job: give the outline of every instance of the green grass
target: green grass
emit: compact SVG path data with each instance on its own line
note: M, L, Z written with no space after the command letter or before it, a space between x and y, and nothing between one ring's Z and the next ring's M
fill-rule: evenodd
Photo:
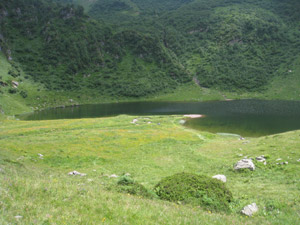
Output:
M45 121L24 121L4 120L0 121L0 166L3 170L0 174L1 185L0 194L0 224L102 224L180 224L261 224L261 220L265 224L299 224L300 197L299 172L300 163L299 142L300 131L296 131L258 138L252 138L242 141L235 137L224 137L201 131L190 130L179 125L180 116L162 116L138 117L138 126L130 123L135 117L125 115L111 118ZM212 213L206 210L188 205L180 205L156 199L151 200L143 197L119 193L114 187L119 179L106 177L112 174L120 175L130 173L133 179L150 190L163 178L181 172L185 172L208 175L225 174L228 180L226 185L233 194L234 200L230 205L231 212L227 214L221 213ZM256 162L257 169L252 172L236 172L232 169L234 164L242 158L240 154L250 157L269 155L267 167ZM253 218L247 218L238 213L244 206L256 201L260 210ZM84 177L73 177L66 175L73 170L88 174ZM276 165L278 157L288 161L289 165ZM43 159L39 158L38 153L45 155ZM17 214L24 217L16 220Z

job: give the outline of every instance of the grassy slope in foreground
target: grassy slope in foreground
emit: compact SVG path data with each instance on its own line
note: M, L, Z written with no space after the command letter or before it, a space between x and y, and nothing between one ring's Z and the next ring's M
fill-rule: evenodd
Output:
M166 116L138 117L138 126L130 123L135 117L127 116L120 116L111 118L46 121L0 121L0 168L4 171L0 172L1 187L0 192L0 224L16 223L25 224L98 224L102 222L108 224L262 224L299 224L300 197L299 170L300 165L299 140L300 130L276 135L250 139L242 141L235 137L223 137L204 132L189 130L179 125L180 116ZM130 173L135 180L150 189L162 178L182 171L205 175L225 174L228 180L227 185L232 192L235 200L231 205L232 210L231 214L219 214L186 205L180 205L155 199L151 200L129 195L117 193L113 187L118 180L105 175ZM269 156L267 166L256 162L257 169L252 172L233 172L233 164L243 157L239 155L251 157L262 155ZM246 218L239 213L242 207L255 201L259 207L259 212L252 218ZM84 177L71 177L66 174L73 170L88 174ZM287 165L276 165L278 157L290 163ZM45 155L43 159L39 158L38 153ZM16 220L17 214L23 217Z

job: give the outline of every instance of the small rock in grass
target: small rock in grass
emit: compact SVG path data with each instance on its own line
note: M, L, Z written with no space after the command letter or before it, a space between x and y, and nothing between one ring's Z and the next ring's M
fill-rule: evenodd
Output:
M282 160L283 159L279 158L277 159L275 160L278 161Z
M115 174L113 174L108 177L110 178L117 178L119 177Z
M225 175L218 175L220 174L214 176L211 178L217 179L225 183L226 183L227 180Z
M186 121L184 120L180 120L179 123L180 124L182 125L185 124Z
M239 161L238 161L234 167L235 170L246 169L255 170L255 166L251 159L243 159Z
M43 155L39 153L38 155L40 159L43 159L44 156Z
M259 162L265 162L266 160L264 156L265 155L261 155L261 156L256 157L256 160Z
M20 219L24 217L22 216L18 215L14 217L17 219Z
M275 163L278 165L287 165L289 163L287 162L283 162L279 163Z
M252 204L245 206L241 212L243 214L250 217L251 216L258 211L258 207L257 207L256 203L252 203Z
M299 160L296 161L299 162L300 162L300 158Z
M130 123L134 124L138 122L138 119L132 119L134 120Z
M130 176L132 174L128 173L125 173L124 176Z
M69 175L73 175L86 176L86 174L78 172L79 171L73 171L68 173Z

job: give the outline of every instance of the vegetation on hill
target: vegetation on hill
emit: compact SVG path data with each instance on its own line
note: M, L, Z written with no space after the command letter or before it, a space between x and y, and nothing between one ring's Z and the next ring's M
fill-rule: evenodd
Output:
M170 52L157 38L134 31L115 32L108 26L90 19L85 15L81 6L63 5L41 0L35 0L28 2L19 0L1 3L0 7L1 17L1 35L2 39L1 46L7 57L13 62L18 62L26 73L30 75L34 80L41 83L50 90L70 90L91 89L98 90L99 94L110 94L116 96L124 96L135 97L148 95L162 89L174 88L181 83L187 82L189 78L187 73L178 61L176 56Z
M93 17L106 22L115 24L118 29L124 30L133 28L142 32L157 36L163 41L165 47L173 51L180 59L186 70L190 72L197 83L204 87L216 87L228 90L235 90L252 91L259 90L268 84L273 77L285 75L300 49L299 28L299 18L298 13L300 6L299 2L291 0L283 2L278 0L258 1L254 0L240 1L201 0L187 1L175 1L119 0L112 1L98 0L90 9L89 14ZM277 72L280 67L285 68L284 72ZM173 3L172 8L169 3Z

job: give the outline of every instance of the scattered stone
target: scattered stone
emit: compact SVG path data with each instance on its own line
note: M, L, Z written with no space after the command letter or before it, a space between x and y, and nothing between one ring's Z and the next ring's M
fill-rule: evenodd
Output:
M91 182L93 181L93 179L89 179L86 181Z
M180 120L179 123L180 124L182 125L185 124L186 121L184 120Z
M44 156L43 155L39 153L40 154L38 154L40 159L43 159Z
M243 159L239 161L238 161L234 167L235 170L246 169L255 170L255 166L251 159Z
M125 173L124 176L131 176L131 174L129 173Z
M298 159L297 162L300 162L300 159Z
M217 179L225 183L226 183L227 180L225 175L216 175L211 178Z
M264 165L267 165L267 163L268 162L264 161Z
M291 71L293 70L288 70L289 73L293 72Z
M258 207L257 207L256 203L252 203L252 204L245 206L241 212L243 214L250 217L251 216L258 211Z
M118 175L114 174L113 174L108 177L113 178L115 178L120 177Z
M160 123L157 124L160 125Z
M289 163L287 162L283 162L279 163L275 163L278 165L287 165Z
M149 124L153 123L149 121L148 124Z
M241 157L244 155L242 154L237 155L240 157Z
M108 177L110 178L118 178L120 176L115 175L117 174L113 174Z
M78 172L79 171L73 171L68 173L69 175L73 175L86 176L86 174Z
M22 216L18 215L14 217L17 219L20 219L24 217Z
M134 124L138 122L138 120L136 119L132 119L134 120L130 123Z
M256 156L256 160L259 162L265 162L266 160L264 155L262 155L257 157Z
M277 159L275 160L278 161L282 160L283 159L279 158Z
M245 138L241 136L240 139L241 140L245 140Z
M14 88L18 88L19 84L20 83L16 81L12 81L12 85Z

